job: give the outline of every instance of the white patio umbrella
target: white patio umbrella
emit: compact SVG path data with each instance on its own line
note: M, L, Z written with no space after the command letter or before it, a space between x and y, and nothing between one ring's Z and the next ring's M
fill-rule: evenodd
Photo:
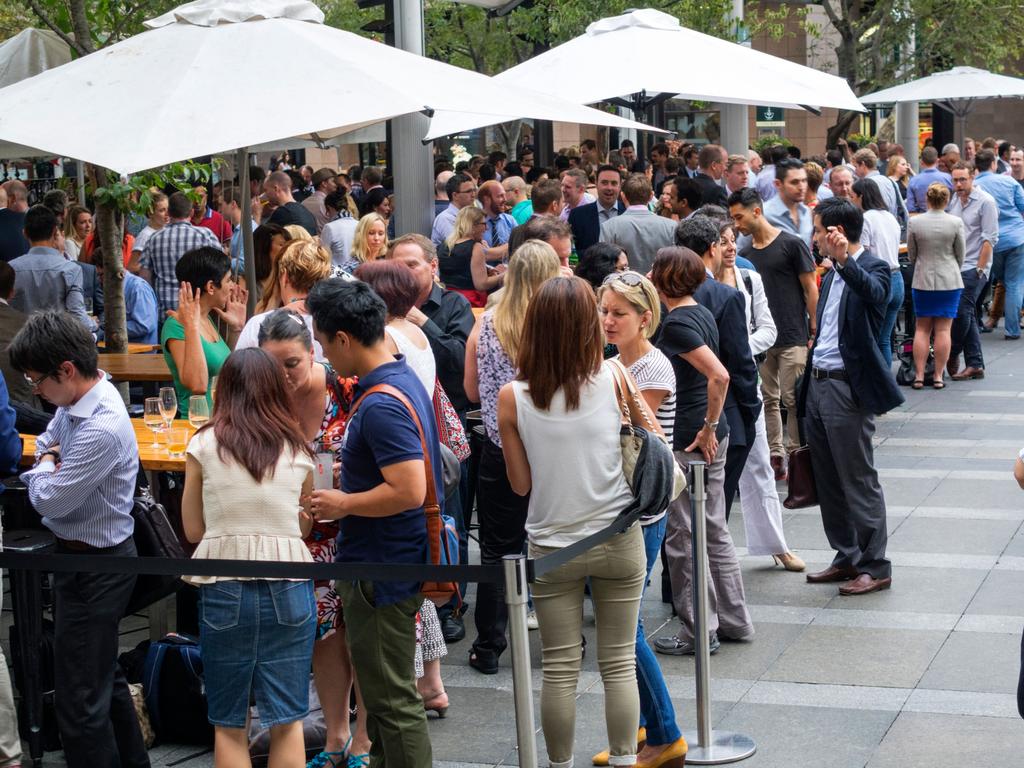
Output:
M672 97L718 102L765 105L817 110L820 106L865 111L844 79L681 26L676 17L653 9L641 9L591 23L584 34L501 73L493 78L504 85L527 86L585 104L608 100L641 112L650 102ZM486 115L454 115L431 122L430 138L495 122ZM679 56L677 63L664 66L653 64L652 55Z
M52 31L33 28L27 28L0 44L0 88L17 82L51 68L65 64L71 60L70 47ZM0 142L0 159L27 158L39 155L38 151L30 147L14 143Z
M426 110L497 111L528 117L643 128L638 124L525 88L497 87L484 75L418 56L323 24L324 14L309 0L197 0L146 23L149 31L0 90L0 140L78 158L125 173L296 136L331 136L397 116ZM500 93L500 99L488 100L491 93Z
M1006 76L975 68L965 66L938 73L862 96L861 101L865 104L882 104L928 102L939 104L957 117L962 137L966 135L966 121L976 102L981 99L1024 98L1024 79Z

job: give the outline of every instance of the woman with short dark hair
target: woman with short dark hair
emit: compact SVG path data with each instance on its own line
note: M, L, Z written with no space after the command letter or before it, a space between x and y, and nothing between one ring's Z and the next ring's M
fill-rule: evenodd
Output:
M634 499L624 477L619 439L621 416L615 375L610 364L603 363L603 335L592 288L581 278L553 277L538 288L527 309L518 358L518 379L502 387L498 399L498 419L509 482L514 493L530 496L526 524L531 558L543 558L608 527ZM541 636L543 681L541 696L541 719L551 767L566 768L572 765L577 686L582 654L581 631L585 584L589 581L597 625L598 663L604 687L610 765L635 765L640 711L634 651L639 605L646 571L643 536L637 525L536 578L532 588ZM651 423L656 421L648 406L639 400Z
M711 577L709 581L709 632L712 653L719 647L718 632L735 640L752 638L754 631L746 604L739 562L726 521L724 494L724 479L729 427L722 413L730 376L718 357L719 340L717 324L710 311L696 302L692 295L707 277L703 260L690 249L679 247L660 248L652 266L651 279L668 311L656 345L670 359L676 376L677 404L672 446L678 463L685 469L694 461L707 462L707 521L708 555ZM668 655L690 655L695 653L692 578L692 510L687 493L671 502L665 544L671 569L673 598L681 623L679 634L655 640L655 650Z
M244 349L229 357L220 372L218 398L210 421L196 432L188 446L181 519L187 540L198 544L193 559L311 562L311 557L302 540L313 524L303 501L312 491L313 458L292 408L282 366L261 349ZM302 720L308 712L308 680L317 617L311 580L184 576L184 580L200 587L200 630L209 721L214 725L216 765L244 765L249 763L247 727L250 697L254 697L263 723L271 728L271 765L303 765L305 755Z
M205 395L212 406L210 395L210 380L218 375L232 348L221 335L210 315L214 313L229 326L232 344L245 324L247 291L233 282L230 257L218 248L205 246L185 253L176 264L176 276L181 285L179 292L179 306L176 312L164 322L160 338L164 358L170 370L177 395L180 418L189 418L189 398L193 395Z

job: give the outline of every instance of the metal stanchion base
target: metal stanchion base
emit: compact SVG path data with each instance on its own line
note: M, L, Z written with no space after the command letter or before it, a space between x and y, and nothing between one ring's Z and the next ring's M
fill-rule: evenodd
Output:
M710 744L703 746L698 746L699 737L696 731L684 731L683 735L688 745L688 750L685 763L695 765L712 765L736 762L752 756L756 750L756 743L748 736L734 732L718 730L712 730Z

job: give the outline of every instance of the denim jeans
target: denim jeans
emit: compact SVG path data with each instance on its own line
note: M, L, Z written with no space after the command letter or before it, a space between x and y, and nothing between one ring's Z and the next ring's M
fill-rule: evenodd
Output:
M878 345L884 359L891 364L892 360L892 337L898 312L904 301L905 289L902 273L899 269L891 271L890 293L883 322L879 334Z
M646 638L641 612L638 616L636 643L636 662L641 714L640 723L647 731L647 742L653 746L670 744L678 740L681 734L676 721L674 709L659 663ZM645 584L649 578L654 565L658 559L667 523L667 515L660 520L642 528L646 558L646 569Z
M986 284L985 278L979 277L977 270L972 267L961 273L964 284L957 315L951 328L951 340L950 361L957 361L962 351L965 358L965 365L969 367L984 368L984 360L980 342L979 325L976 313L978 299Z
M1024 243L1016 248L999 251L1003 260L1003 278L1006 288L1006 294L1004 308L1004 316L1005 336L1010 337L1016 337L1021 335L1020 320L1020 314L1024 289Z

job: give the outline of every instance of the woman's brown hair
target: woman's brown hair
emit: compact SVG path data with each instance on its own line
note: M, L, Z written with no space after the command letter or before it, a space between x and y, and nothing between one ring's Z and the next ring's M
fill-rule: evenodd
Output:
M257 482L272 478L280 457L287 452L312 456L311 449L304 439L301 425L293 412L283 369L278 361L259 348L244 348L229 355L219 373L217 396L211 420L200 429L213 429L217 442L218 457L223 461L232 459L245 468Z
M671 299L677 299L692 295L703 282L707 273L703 260L693 250L680 246L672 246L659 249L652 266L651 281L659 292Z
M528 383L530 398L538 409L548 409L557 390L563 389L567 410L579 408L581 388L599 371L603 356L603 336L592 287L580 277L555 277L544 282L530 300L520 341L518 357L519 379Z

